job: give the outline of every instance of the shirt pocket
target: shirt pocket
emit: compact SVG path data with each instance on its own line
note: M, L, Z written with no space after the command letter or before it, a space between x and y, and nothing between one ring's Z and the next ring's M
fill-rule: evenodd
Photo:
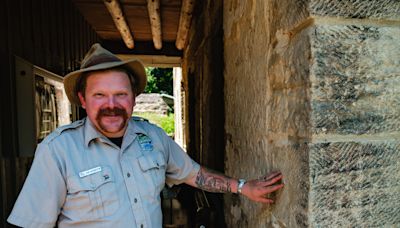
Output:
M152 186L155 194L158 195L164 187L165 183L166 164L165 159L162 153L157 151L151 151L139 157L138 160L140 168L147 183L152 183Z
M63 214L71 220L91 220L113 215L118 210L120 203L116 188L115 178L110 167L103 166L101 171L84 177L74 176L67 178L67 188L68 190L66 200L63 207Z

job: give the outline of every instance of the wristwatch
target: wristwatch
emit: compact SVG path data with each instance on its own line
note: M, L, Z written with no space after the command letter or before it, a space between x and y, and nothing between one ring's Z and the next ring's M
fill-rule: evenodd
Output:
M246 180L244 179L240 179L238 180L237 193L240 194L242 193L242 189L244 185L246 182Z

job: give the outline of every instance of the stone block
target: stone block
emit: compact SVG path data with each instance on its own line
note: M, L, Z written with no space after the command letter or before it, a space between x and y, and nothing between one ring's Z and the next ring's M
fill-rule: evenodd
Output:
M322 16L340 17L351 18L357 18L362 19L366 18L383 19L387 19L396 20L400 19L400 2L395 0L345 0L347 1L339 0L311 0L309 6L310 13L313 15Z
M232 195L225 195L225 201L226 219L229 227L308 227L308 192L310 184L308 178L303 178L309 176L308 161L308 145L305 143L297 143L289 140L285 143L274 141L266 142L253 145L244 143L250 139L248 138L239 142L229 141L227 146L228 152L227 156L232 158L226 168L226 173L233 176L247 178L255 178L273 170L281 170L285 175L284 181L285 185L284 189L275 194L268 195L276 201L275 204L269 205L258 204L251 201L242 196Z
M311 32L312 57L311 80L312 87L311 96L311 102L312 112L311 119L314 129L314 134L324 133L345 134L363 134L398 131L400 127L400 46L398 40L400 33L400 27L384 27L348 25L316 25Z
M400 143L396 141L383 141L379 142L365 142L361 143L351 142L321 143L310 145L310 223L311 227L377 227L392 226L400 224L400 168L399 164L400 158Z
M308 139L310 132L309 122L310 110L307 93L308 93L308 89L304 87L300 87L295 89L289 89L274 91L271 97L270 102L268 119L267 124L268 135L278 134L282 135L286 135L290 138L294 138L306 140Z

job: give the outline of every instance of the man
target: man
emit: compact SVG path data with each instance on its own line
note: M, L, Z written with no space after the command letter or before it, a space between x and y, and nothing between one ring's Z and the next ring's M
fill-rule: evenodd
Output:
M160 203L160 192L165 184L172 185L183 183L212 192L223 192L240 193L254 201L266 203L273 203L271 199L266 198L268 194L282 188L284 184L276 184L283 178L279 171L262 178L249 181L239 180L208 170L190 159L182 149L159 128L147 122L131 118L136 96L143 91L147 80L143 65L137 60L123 61L96 43L86 55L79 70L66 75L64 82L66 94L73 104L81 105L87 111L87 118L59 128L43 140L38 146L32 166L21 192L7 222L23 227L82 227L142 227L162 227L162 217Z

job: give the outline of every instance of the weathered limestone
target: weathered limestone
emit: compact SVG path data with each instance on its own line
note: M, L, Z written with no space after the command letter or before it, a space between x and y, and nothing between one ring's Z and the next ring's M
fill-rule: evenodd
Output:
M310 204L310 222L313 226L326 227L348 227L352 226L363 227L378 227L399 225L400 221L400 203L399 198L400 168L399 164L400 156L400 145L398 140L387 141L367 142L347 142L319 143L312 146L310 152L310 175L311 179Z
M313 55L316 61L313 65L312 80L313 107L317 112L313 115L314 133L349 134L371 134L398 131L400 127L400 100L398 95L400 91L400 77L399 73L400 59L400 45L395 45L400 37L400 27L383 27L359 25L317 25L311 37L312 41Z
M400 26L380 25L350 24L336 25L330 22L312 27L310 35L312 46L312 54L314 58L311 74L311 104L312 108L311 119L313 138L309 153L310 159L310 224L323 227L332 226L379 226L400 225L400 188L399 184L400 172L400 148L399 144L400 134L400 46L398 42L400 35Z
M400 111L400 2L387 0L368 1L354 0L341 1L313 0L266 0L245 1L225 0L224 5L224 35L226 135L226 174L247 178L256 177L272 170L281 170L285 176L285 189L276 195L277 203L271 206L264 206L252 203L242 197L226 196L226 219L229 227L357 227L396 226L400 225Z
M270 206L263 206L234 195L226 197L226 219L229 227L287 227L308 226L308 196L309 188L308 151L310 102L309 101L309 72L310 46L307 33L293 31L292 36L284 29L302 22L308 17L307 11L303 10L305 3L300 1L224 1L224 19L225 43L224 47L225 65L225 98L226 120L225 124L226 136L226 173L233 176L247 178L258 177L274 170L281 170L285 175L285 190L278 193L277 204Z
M352 18L385 19L391 19L396 20L400 19L400 6L398 1L394 0L348 0L344 1L338 0L313 0L309 2L309 9L310 13L314 16L327 16L348 18Z

